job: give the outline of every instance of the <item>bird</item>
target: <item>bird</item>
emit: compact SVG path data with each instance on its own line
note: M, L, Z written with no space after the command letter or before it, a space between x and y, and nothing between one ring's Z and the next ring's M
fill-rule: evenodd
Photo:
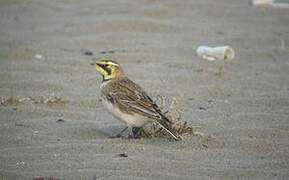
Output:
M101 97L101 101L104 106L113 116L122 121L128 125L122 131L114 137L121 137L123 132L125 132L128 128L131 129L133 139L134 138L140 138L142 130L142 127L149 123L156 123L160 125L173 139L178 140L182 140L182 138L172 127L173 122L167 118L157 105L139 85L135 83L126 76L121 66L116 61L108 59L101 59L91 64L95 65L96 71L102 76L102 80L100 88Z

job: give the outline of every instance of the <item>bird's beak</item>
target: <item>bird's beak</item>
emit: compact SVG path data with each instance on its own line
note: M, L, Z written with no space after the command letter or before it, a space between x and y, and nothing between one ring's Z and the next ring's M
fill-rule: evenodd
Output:
M103 69L104 69L105 66L103 66L105 65L99 62L95 62L95 65Z
M103 75L106 75L107 74L107 70L105 69L105 65L102 63L98 61L95 62L91 64L96 66L95 67L96 71Z

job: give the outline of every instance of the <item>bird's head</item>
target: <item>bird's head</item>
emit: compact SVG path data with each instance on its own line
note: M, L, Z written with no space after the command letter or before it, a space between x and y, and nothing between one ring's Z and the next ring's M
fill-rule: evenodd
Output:
M110 60L105 59L103 60L99 60L95 62L96 67L96 71L100 73L103 77L103 80L108 80L118 78L124 75L123 72L122 68L120 66L117 62Z

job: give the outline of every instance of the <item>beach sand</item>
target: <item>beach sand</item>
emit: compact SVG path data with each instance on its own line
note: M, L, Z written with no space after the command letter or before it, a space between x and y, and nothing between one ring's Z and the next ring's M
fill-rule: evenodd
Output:
M99 0L73 1L1 0L0 5L0 94L1 98L0 113L0 180L17 179L101 179L105 180L118 179L158 180L187 179L287 179L289 175L289 14L288 9L277 9L262 7L257 8L251 7L248 1L233 0L172 1L131 0L113 1ZM166 138L118 139L107 138L126 126L114 118L101 106L99 89L101 78L90 64L92 58L105 58L117 60L131 79L139 84L154 98L162 96L174 103L172 108L181 112L182 119L204 135L185 135L182 141L176 142ZM195 51L199 45L215 46L230 45L236 50L235 60L210 62L197 57Z

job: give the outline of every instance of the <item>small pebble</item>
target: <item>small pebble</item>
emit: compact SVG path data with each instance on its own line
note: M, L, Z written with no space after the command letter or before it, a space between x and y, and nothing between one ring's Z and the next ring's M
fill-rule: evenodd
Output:
M203 107L199 107L200 110L206 110L208 108Z
M59 119L55 122L65 122L65 120L60 118L61 119Z
M85 55L90 56L94 55L93 54L93 52L89 50L83 49L81 49L80 52Z
M111 50L107 51L101 51L100 54L112 54L116 52L115 50Z
M203 147L208 148L208 145L206 144L202 144Z
M108 52L105 51L101 51L100 54L106 54Z
M128 157L128 155L124 153L122 153L117 156L121 157Z

